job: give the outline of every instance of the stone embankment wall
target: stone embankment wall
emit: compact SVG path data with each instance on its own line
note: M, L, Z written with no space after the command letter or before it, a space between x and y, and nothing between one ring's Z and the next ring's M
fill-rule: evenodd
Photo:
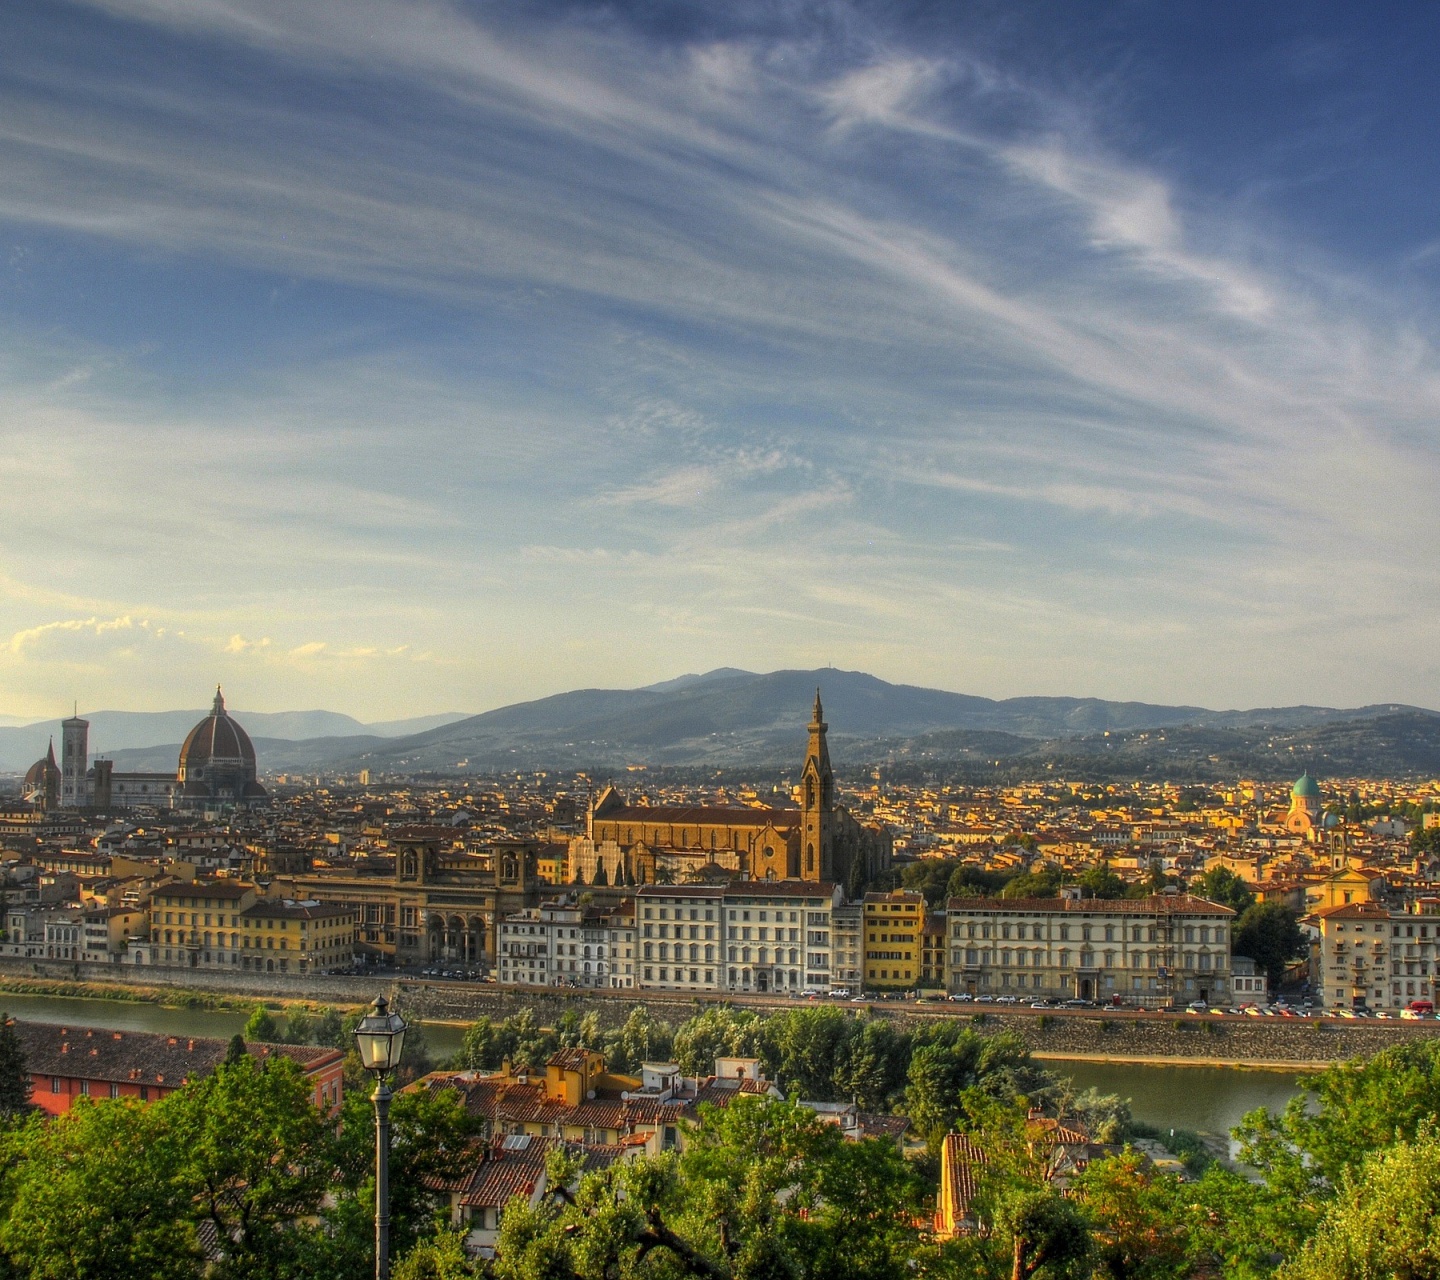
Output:
M985 1035L1015 1030L1039 1056L1260 1065L1313 1065L1371 1053L1408 1039L1440 1036L1440 1022L1353 1022L1255 1018L1225 1020L1186 1015L1141 1015L957 1009L876 1003L841 1007L867 1017L886 1017L908 1027L939 1018L955 1018ZM263 975L155 967L119 970L114 966L0 958L0 980L138 985L261 1000L287 1000L346 1005L364 1005L382 992L409 1016L436 1021L469 1022L482 1015L498 1020L531 1008L542 1025L551 1025L568 1011L597 1014L604 1027L618 1026L640 1004L659 1018L676 1024L705 1006L695 999L651 993L527 990L490 985L357 976ZM799 1007L797 1000L747 997L734 1003L759 1009Z

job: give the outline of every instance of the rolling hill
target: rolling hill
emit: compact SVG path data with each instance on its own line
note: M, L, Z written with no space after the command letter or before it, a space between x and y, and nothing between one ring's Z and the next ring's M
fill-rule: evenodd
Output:
M367 725L332 712L234 713L256 742L262 772L370 769L379 773L457 774L533 768L613 770L627 766L787 768L797 764L816 687L821 687L836 764L887 762L894 768L930 770L943 765L985 776L1062 772L1068 776L1285 776L1311 764L1329 774L1440 772L1440 713L1396 703L1343 709L1307 705L1230 711L1101 699L1033 696L1000 700L892 683L867 674L830 668L758 673L726 668L634 689L581 689L477 714ZM202 712L102 713L92 715L92 744L106 750L120 769L173 769L181 738ZM24 768L44 750L45 734L58 732L58 723L0 730L0 767ZM5 735L28 734L17 751Z

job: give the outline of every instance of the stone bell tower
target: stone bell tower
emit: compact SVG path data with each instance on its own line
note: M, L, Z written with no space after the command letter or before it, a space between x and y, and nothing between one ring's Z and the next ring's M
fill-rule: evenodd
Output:
M800 865L801 879L808 881L832 881L835 876L834 843L835 808L835 786L826 737L828 727L824 720L820 692L817 687L811 722L808 727L809 741L801 782L801 807L802 811Z

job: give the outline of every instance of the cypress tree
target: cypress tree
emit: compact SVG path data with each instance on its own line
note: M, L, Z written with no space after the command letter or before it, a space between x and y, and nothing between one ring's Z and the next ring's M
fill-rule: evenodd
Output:
M15 1031L13 1022L7 1014L0 1014L0 1117L9 1118L23 1114L29 1107L31 1084L19 1038Z

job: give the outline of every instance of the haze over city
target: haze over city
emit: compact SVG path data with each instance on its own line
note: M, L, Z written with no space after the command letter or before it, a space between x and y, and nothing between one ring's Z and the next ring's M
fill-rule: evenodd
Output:
M99 707L157 710L204 706L218 680L234 705L261 711L323 706L367 721L487 707L584 686L632 687L711 668L839 667L984 696L1077 695L1223 707L1394 702L1438 707L1437 446L1436 11L1424 6L597 5L13 0L0 15L0 417L7 483L0 588L0 713L25 720Z

